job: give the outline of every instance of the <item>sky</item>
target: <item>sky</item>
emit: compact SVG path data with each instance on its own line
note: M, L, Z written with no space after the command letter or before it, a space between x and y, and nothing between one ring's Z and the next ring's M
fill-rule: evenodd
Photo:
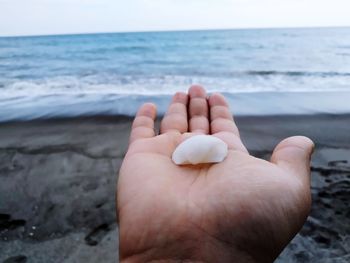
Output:
M33 35L84 33L111 32L152 31L233 28L298 27L329 26L350 26L350 0L344 0L0 0L0 36Z

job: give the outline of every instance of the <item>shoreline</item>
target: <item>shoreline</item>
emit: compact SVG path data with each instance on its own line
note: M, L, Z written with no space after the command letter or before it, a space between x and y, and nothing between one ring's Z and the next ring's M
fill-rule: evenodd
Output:
M105 262L116 262L118 255L118 245L114 198L117 174L127 147L132 118L125 116L86 117L0 123L0 214L0 262L22 256L30 262L48 263L59 262L96 262L103 256ZM312 160L312 186L313 206L308 220L301 231L284 251L276 262L280 263L299 262L315 262L321 257L328 263L336 256L340 262L348 262L350 250L347 240L350 240L350 210L347 204L350 194L350 115L323 114L318 115L270 116L239 116L235 117L242 139L252 155L269 160L272 150L279 141L291 135L307 135L316 142L316 148Z
M0 99L0 122L33 121L44 119L87 118L96 118L93 116L111 116L134 116L137 110L143 103L151 102L156 103L159 117L164 114L171 99L171 95L160 94L156 95L148 94L120 94L107 90L101 94L90 93L54 94L34 94L31 96L25 96L22 89L15 97L4 98ZM249 116L284 116L325 115L350 115L350 104L346 102L350 100L350 91L324 92L294 92L250 92L232 93L222 92L231 107L233 114L236 116L248 117Z

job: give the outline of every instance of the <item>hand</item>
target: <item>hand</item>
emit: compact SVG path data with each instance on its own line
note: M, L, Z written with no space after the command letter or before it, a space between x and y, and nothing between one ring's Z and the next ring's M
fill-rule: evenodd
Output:
M208 99L204 89L199 86L192 86L188 93L175 93L171 104L161 123L161 132L157 136L154 131L154 120L156 116L156 107L152 104L144 104L138 112L133 124L130 139L130 145L120 170L117 193L117 206L120 229L120 253L121 261L130 262L146 262L159 260L165 262L191 261L212 262L272 262L301 228L307 217L311 205L309 167L313 144L309 138L299 136L286 139L277 145L269 162L250 155L242 142L225 98L219 94L213 94ZM171 155L178 144L190 136L204 133L217 137L228 143L229 151L227 158L222 163L178 166L172 162Z

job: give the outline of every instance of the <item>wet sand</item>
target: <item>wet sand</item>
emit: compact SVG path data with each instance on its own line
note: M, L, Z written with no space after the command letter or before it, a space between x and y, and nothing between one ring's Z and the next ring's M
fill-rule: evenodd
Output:
M0 262L69 262L116 262L118 257L118 244L114 197L117 173L126 150L131 119L126 117L95 117L58 120L38 121L0 124ZM252 155L268 159L275 145L283 138L293 135L305 135L310 137L316 142L316 150L312 160L312 183L313 205L311 215L302 230L280 256L277 262L324 262L350 262L350 115L315 115L313 116L294 116L240 117L236 118L243 139Z

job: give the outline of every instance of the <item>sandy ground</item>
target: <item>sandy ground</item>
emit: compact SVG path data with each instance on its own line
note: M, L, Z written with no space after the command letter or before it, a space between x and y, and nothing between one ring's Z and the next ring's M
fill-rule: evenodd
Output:
M121 117L98 118L44 121L0 124L0 262L41 262L45 263L58 262L103 262L118 262L118 243L115 210L115 186L118 170L127 147L130 119ZM302 230L280 256L277 262L350 262L350 115L324 115L318 116L262 117L241 117L236 119L243 139L252 155L268 159L274 146L282 139L291 135L307 135L315 141L317 146L312 162L312 183L313 205L311 215Z

